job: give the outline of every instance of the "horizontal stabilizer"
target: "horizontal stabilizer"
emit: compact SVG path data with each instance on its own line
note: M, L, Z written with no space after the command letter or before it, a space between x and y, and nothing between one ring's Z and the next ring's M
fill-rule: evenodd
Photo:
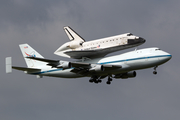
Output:
M6 60L6 73L11 73L12 71L12 58L11 57L7 57Z
M12 66L12 68L17 70L31 72L37 72L42 70L40 69L30 68L20 67Z
M12 58L11 57L7 57L6 60L6 73L11 73L12 72L12 68L18 70L22 71L26 71L28 73L34 72L38 72L42 70L40 69L32 68L20 67L12 66Z

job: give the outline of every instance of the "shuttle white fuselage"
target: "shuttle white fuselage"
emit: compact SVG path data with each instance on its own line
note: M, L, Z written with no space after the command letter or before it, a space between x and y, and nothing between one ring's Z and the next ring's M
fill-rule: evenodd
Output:
M142 38L134 35L130 33L123 34L115 36L99 39L86 42L85 41L85 40L69 27L64 27L64 29L67 35L71 41L64 44L57 49L54 53L54 54L65 57L79 59L84 58L82 57L93 58L102 57L110 53L121 50L137 46L143 44L145 41L146 40Z

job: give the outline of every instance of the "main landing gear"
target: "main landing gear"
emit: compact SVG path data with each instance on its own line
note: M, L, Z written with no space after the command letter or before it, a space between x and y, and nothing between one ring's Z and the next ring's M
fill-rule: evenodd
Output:
M155 66L154 69L153 74L155 74L156 76L157 72L156 70L158 66Z
M93 83L93 82L97 84L102 82L101 77L98 78L97 76L94 76L90 78L89 82L92 83ZM109 75L108 77L108 82L107 80L106 84L110 85L112 80L112 79Z
M99 84L97 83L101 83L103 81L101 80L96 77L90 77L92 78L88 81L91 83L94 83L92 82Z

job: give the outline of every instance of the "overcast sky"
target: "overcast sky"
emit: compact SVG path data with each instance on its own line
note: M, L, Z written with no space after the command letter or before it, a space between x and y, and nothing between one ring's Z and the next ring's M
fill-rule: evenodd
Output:
M1 69L0 70L0 120L171 120L179 120L180 116L180 78L179 49L180 42L179 38L180 32L180 0L153 0L149 1L139 0L75 0L72 1L68 0L0 0L0 49L1 53L0 62ZM137 48L158 47L171 54L173 57L170 61L157 68L158 74L153 76L153 68L144 70L137 71L137 78L124 80L120 79L114 79L111 85L106 85L106 79L100 84L95 84L89 83L89 78L71 79L45 77L41 79L36 79L36 76L27 75L20 71L13 70L13 74L5 74L5 57L13 56L13 65L20 66L26 66L25 62L19 49L19 44L26 43L30 45L46 58L67 60L68 59L53 55L54 51L65 42L69 41L63 29L64 26L71 26L77 32L87 41L129 32L146 39L146 43ZM125 51L120 51L110 55L120 54ZM134 49L129 49L129 51Z

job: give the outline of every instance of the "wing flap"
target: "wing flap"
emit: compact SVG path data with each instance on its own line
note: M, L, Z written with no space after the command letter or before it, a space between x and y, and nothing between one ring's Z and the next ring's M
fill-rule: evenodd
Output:
M72 67L86 67L86 68L90 66L92 64L88 63L76 62L72 62L71 65L72 63Z

